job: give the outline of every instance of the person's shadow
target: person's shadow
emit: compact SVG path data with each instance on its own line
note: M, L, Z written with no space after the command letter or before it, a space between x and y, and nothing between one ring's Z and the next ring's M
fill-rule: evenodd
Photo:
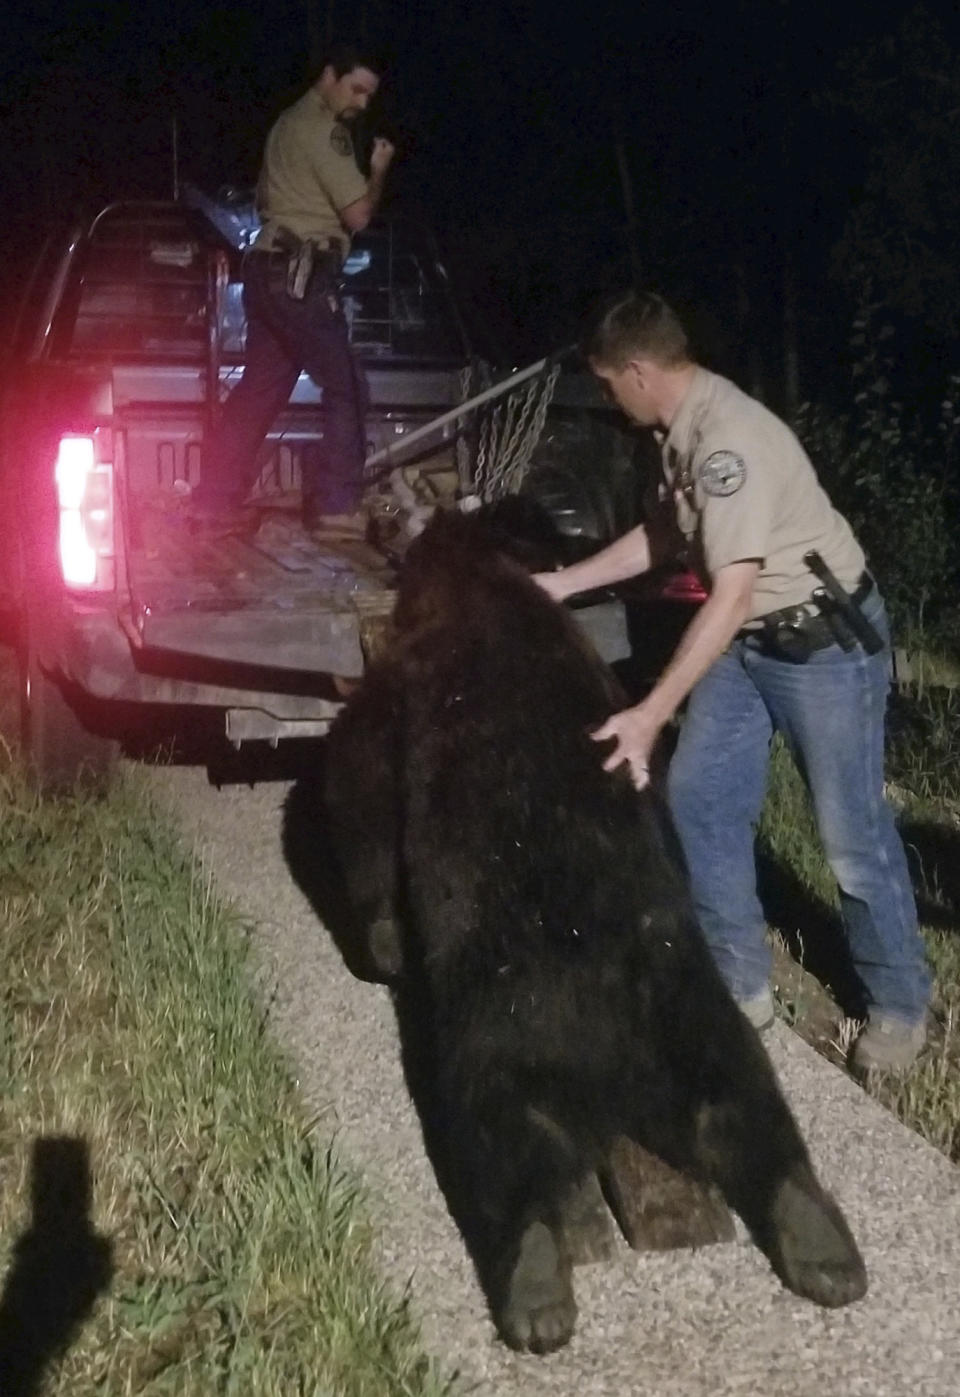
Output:
M32 1397L39 1392L47 1366L64 1354L94 1306L97 1296L106 1290L113 1273L111 1242L95 1233L90 1220L91 1185L87 1143L77 1138L51 1137L34 1141L31 1174L32 1219L29 1229L16 1243L0 1306L0 1393L5 1397Z

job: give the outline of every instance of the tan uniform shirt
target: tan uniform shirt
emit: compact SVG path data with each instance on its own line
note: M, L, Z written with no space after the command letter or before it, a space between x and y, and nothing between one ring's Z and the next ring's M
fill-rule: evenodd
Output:
M315 239L323 245L338 238L345 249L350 239L342 224L338 213L367 194L367 182L357 167L352 141L346 127L337 120L315 87L279 116L268 136L257 191L257 201L263 223L254 246L267 249L274 247L278 228L285 227L301 239Z
M864 554L845 519L833 508L796 436L783 421L728 380L699 367L661 446L663 470L662 504L672 504L681 534L686 540L690 564L710 580L727 564L754 559L761 561L749 619L809 600L818 582L803 563L803 553L815 548L846 589L853 591L865 565Z

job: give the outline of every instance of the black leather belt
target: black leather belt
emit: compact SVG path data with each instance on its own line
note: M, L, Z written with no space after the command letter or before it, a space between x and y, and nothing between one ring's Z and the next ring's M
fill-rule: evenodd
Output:
M752 625L739 631L737 638L755 641L758 648L777 657L801 663L812 653L836 643L849 650L856 639L840 612L827 603L825 608L811 601L764 614ZM859 607L874 589L874 580L868 572L863 572L851 597L852 604Z

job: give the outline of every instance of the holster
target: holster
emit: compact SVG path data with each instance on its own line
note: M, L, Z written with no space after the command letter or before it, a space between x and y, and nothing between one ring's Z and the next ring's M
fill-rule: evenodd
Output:
M304 299L314 268L316 246L312 240L306 240L301 242L298 248L289 255L287 266L286 293L292 298L298 300Z
M279 252L286 255L286 292L292 299L303 300L315 274L323 275L331 291L335 291L341 264L341 246L338 240L332 238L326 247L313 239L300 239L288 229L280 227L277 232L275 242Z
M756 627L741 631L739 636L753 639L764 652L776 658L803 664L816 651L837 642L845 651L851 651L857 643L857 637L839 609L818 598L810 604L784 608L763 616ZM865 572L850 600L858 607L874 587L873 579ZM811 604L817 609L808 609Z

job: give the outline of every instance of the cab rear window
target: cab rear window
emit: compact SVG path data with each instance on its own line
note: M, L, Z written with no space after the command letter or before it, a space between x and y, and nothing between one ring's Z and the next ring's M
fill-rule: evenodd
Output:
M447 287L428 247L418 240L411 230L389 224L371 229L355 240L343 269L343 302L354 348L366 358L437 360L462 357L466 349Z
M86 357L91 356L201 358L205 350L208 285L208 247L188 217L175 208L126 210L108 211L97 220L86 248L80 256L54 331L57 353Z

